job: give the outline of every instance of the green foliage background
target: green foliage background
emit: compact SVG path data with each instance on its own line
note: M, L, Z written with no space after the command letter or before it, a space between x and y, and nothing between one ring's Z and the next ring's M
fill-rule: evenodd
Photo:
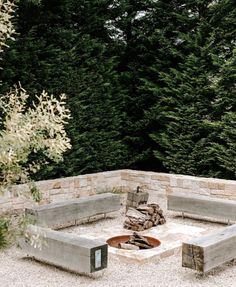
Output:
M69 99L68 104L72 114L72 118L67 128L73 147L66 155L63 163L50 165L37 175L35 179L52 178L114 169L129 168L236 179L236 89L235 85L236 71L236 6L234 0L220 0L216 1L202 0L193 1L113 0L43 0L38 3L33 1L19 0L15 25L18 35L4 54L1 75L4 84L1 88L2 94L18 80L30 94L39 93L44 89L53 94L66 93Z

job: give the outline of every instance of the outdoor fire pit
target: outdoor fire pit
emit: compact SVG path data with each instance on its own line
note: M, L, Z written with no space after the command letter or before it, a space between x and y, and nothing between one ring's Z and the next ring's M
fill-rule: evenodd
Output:
M152 237L146 236L142 236L135 232L134 231L133 235L123 235L117 236L110 238L106 241L109 246L121 249L132 250L142 250L154 248L159 246L162 243L157 239Z

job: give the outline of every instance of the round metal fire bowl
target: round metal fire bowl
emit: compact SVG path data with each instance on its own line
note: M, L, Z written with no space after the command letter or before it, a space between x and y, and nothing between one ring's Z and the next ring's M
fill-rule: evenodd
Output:
M109 246L113 247L118 248L119 243L123 243L127 242L130 238L131 235L121 235L119 236L111 237L106 241ZM153 246L152 248L158 247L161 243L158 239L152 237L146 236L142 236L147 239L149 243ZM144 250L143 248L142 250Z

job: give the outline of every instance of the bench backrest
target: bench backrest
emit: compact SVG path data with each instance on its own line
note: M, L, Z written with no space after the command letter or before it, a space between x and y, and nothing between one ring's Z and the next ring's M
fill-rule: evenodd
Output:
M111 212L116 211L120 209L120 196L116 194L104 193L105 194L100 194L77 199L73 200L70 200L58 203L54 203L36 207L34 208L26 209L26 214L31 216L35 220L35 224L40 226L49 227L53 228L71 222L94 216L101 214L105 214Z
M193 194L189 195L180 193L174 193L167 196L167 206L168 210L171 210L180 212L193 214L203 216L214 217L212 218L231 220L236 221L236 201L232 200L228 200L215 198L212 198L208 196L193 195Z

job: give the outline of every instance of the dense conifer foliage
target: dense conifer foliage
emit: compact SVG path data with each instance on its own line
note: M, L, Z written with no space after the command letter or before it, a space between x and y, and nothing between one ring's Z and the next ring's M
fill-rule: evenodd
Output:
M63 164L51 165L37 177L55 177L122 168L131 168L236 179L236 103L235 84L236 72L235 68L236 46L236 6L233 0L164 1L160 0L56 0L29 1L21 0L18 3L17 18L14 23L18 34L16 39L5 52L2 63L3 69L1 74L4 84L1 88L2 94L18 80L31 93L38 93L45 89L54 94L67 93L72 118L67 128L73 148L67 153Z

